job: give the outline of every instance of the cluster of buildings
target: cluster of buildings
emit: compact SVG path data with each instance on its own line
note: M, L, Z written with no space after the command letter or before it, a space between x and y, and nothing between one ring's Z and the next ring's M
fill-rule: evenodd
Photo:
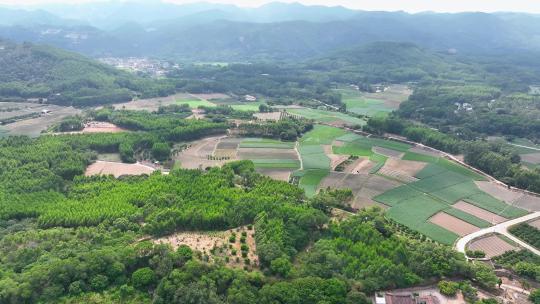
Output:
M473 107L472 104L468 103L457 103L456 101L455 106L458 108L454 111L457 115L458 112L463 111L470 112L468 111L473 111Z
M166 75L166 73L173 69L178 69L181 67L177 64L174 64L168 61L153 59L133 57L124 58L110 57L105 58L100 58L99 61L106 64L116 67L116 68L125 70L136 73L140 73L147 74L153 77L161 77Z

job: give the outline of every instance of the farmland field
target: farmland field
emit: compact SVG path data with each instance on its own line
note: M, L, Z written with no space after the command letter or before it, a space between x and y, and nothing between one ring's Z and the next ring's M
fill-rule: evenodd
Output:
M10 135L24 135L32 137L36 137L38 136L49 127L54 124L61 122L65 117L75 115L81 113L81 109L76 109L72 107L65 107L53 105L47 105L46 109L50 111L50 113L40 115L34 118L20 120L3 126L4 130Z
M270 139L256 138L245 138L240 144L240 148L274 148L293 149L295 145L295 142L285 142L277 140Z
M460 236L464 236L469 234L480 230L480 228L460 219L449 214L445 212L439 212L430 218L430 222L442 227Z
M298 109L288 109L287 112L304 117L308 119L312 119L320 122L331 123L338 125L365 125L366 121L362 119L358 118L339 112L330 111L307 108L302 108Z
M329 170L321 169L316 169L312 170L307 170L302 172L302 177L300 178L299 185L302 189L304 189L308 197L314 196L316 194L317 188L323 179L329 174Z
M363 93L355 89L347 87L348 88L337 89L336 91L342 94L343 101L347 107L347 111L357 114L369 116L385 116L389 113L398 108L400 103L406 100L410 95L412 91L405 86L399 85L392 85L382 92L376 93Z
M504 254L505 252L518 249L519 248L507 242L497 235L492 235L478 239L473 240L468 246L468 249L473 250L479 250L485 252L487 258L490 258Z

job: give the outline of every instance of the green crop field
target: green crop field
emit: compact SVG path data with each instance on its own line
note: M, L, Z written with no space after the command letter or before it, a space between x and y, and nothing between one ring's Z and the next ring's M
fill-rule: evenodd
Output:
M330 160L325 154L322 146L318 145L302 145L302 143L299 147L300 156L301 156L303 164L303 168L306 170L313 169L323 169L330 170Z
M312 119L316 121L329 123L334 122L340 122L345 123L351 125L365 125L366 121L362 119L355 117L339 112L306 108L301 109L288 109L287 111L293 114L298 115L304 117L308 119Z
M484 220L474 216L461 210L453 208L449 208L444 210L444 212L455 217L460 219L473 225L482 228L486 228L491 226L492 225L488 222Z
M293 149L295 146L295 142L286 142L272 139L260 138L246 138L240 143L239 147L242 148L258 148L289 149Z
M301 188L305 190L307 197L311 197L315 195L318 187L322 180L329 174L329 170L320 169L322 170L308 170L303 172L303 176L300 178L299 185Z
M307 133L299 140L302 145L328 145L332 143L335 139L345 134L347 132L339 128L322 125L315 125L313 129Z
M511 206L487 194L482 192L463 199L467 202L481 208L500 215L506 218L516 218L527 214L528 212L525 210Z
M512 218L526 214L526 211L509 205L481 191L474 183L472 178L475 174L459 174L466 168L455 165L448 161L443 163L440 159L437 164L431 163L417 175L421 180L395 188L375 197L374 200L389 206L388 214L392 219L441 243L450 244L455 241L457 235L443 228L429 222L429 218L439 212L443 211L449 214L478 227L489 227L489 223L472 215L452 207L455 202L463 200L482 208L508 218Z
M451 171L462 175L475 180L481 181L486 180L483 176L459 164L444 158L429 156L411 152L406 152L402 159L407 160L425 162L430 163L423 170L416 174L416 177L422 179L434 175L438 174L445 171Z
M467 181L457 184L453 185L449 187L430 193L432 195L448 203L453 204L463 198L471 196L475 194L482 193L482 191L471 181Z
M176 100L177 104L188 104L190 108L198 108L199 106L214 107L217 105L213 103L205 100L193 99L178 99Z

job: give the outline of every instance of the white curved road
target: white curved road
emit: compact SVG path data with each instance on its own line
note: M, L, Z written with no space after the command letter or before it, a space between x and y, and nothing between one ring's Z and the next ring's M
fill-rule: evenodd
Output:
M521 246L540 256L540 251L509 233L507 229L512 226L521 223L529 221L540 217L540 212L534 212L525 216L504 222L488 228L483 229L465 236L458 240L455 245L456 250L465 254L466 249L466 245L473 240L477 238L491 233L495 233L502 234Z

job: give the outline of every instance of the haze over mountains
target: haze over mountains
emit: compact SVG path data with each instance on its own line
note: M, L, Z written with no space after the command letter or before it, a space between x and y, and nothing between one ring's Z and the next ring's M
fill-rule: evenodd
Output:
M494 54L540 50L540 16L520 13L462 13L454 14L428 13L410 14L402 12L378 12L358 11L341 7L307 6L297 4L271 3L258 8L242 8L231 5L203 3L179 5L157 1L131 2L100 2L72 5L45 5L22 9L0 8L0 37L14 40L50 44L92 56L154 56L178 59L217 60L295 59L321 56L334 51L379 41L410 42L426 48L446 52L450 50L465 54Z

